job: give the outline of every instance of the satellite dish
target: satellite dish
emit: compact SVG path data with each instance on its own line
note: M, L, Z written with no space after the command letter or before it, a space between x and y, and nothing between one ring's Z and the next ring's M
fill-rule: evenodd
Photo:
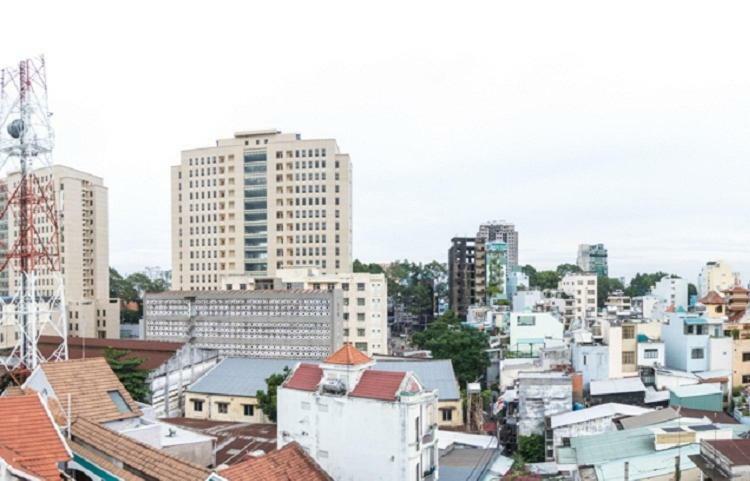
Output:
M25 130L25 125L23 119L15 119L8 125L7 130L10 135L15 139L19 139Z

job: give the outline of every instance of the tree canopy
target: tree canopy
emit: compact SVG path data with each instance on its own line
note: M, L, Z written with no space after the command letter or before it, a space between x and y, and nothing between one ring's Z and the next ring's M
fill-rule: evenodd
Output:
M465 389L468 382L474 382L482 378L489 364L489 360L486 350L488 346L488 338L486 334L474 328L463 325L453 311L448 311L433 321L424 331L413 334L412 342L421 349L431 350L434 359L451 359L461 389Z
M599 308L604 307L606 301L610 294L619 290L623 292L625 288L622 282L618 279L605 277L606 276L598 276L597 281L597 303Z
M144 293L163 292L169 288L167 282L162 279L152 279L145 274L140 272L131 274L125 278L115 269L110 267L110 297L120 298L124 301L138 301L142 299Z
M112 370L126 389L135 400L143 402L147 401L149 394L149 388L146 382L148 374L146 370L141 369L141 365L145 360L135 357L127 357L130 352L129 350L123 350L107 347L105 350L105 357Z
M285 380L289 373L289 369L285 367L283 373L275 373L265 379L267 387L266 391L260 390L256 391L256 398L258 401L258 405L265 415L274 423L277 421L277 392L278 388Z
M661 279L670 275L661 271L653 273L637 273L631 280L628 286L625 290L625 294L631 297L636 297L648 294L653 286ZM670 276L674 278L678 276Z

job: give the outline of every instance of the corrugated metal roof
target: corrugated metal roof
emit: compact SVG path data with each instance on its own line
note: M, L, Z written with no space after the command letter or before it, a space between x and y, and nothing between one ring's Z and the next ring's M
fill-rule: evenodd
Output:
M206 373L188 388L190 392L199 393L254 397L258 390L266 390L267 386L265 379L274 374L283 372L285 367L291 369L300 361L294 360L239 358L226 358Z
M717 383L706 383L702 384L677 386L670 389L673 394L679 397L689 397L709 395L721 394L721 385Z
M621 420L620 423L624 429L633 429L656 424L678 418L679 414L672 408L668 407L663 409L658 410L645 414L624 419Z
M551 424L552 428L588 421L605 417L612 417L620 415L635 416L650 412L650 409L629 405L617 403L606 403L575 411L571 411L551 416Z
M590 395L597 395L634 392L644 392L647 390L639 377L629 377L631 378L611 379L605 380L591 381L590 386Z
M451 360L444 360L408 361L396 361L378 360L376 364L372 369L384 371L396 371L405 372L412 371L427 391L438 389L438 397L440 401L455 400L460 399L460 392L453 368Z

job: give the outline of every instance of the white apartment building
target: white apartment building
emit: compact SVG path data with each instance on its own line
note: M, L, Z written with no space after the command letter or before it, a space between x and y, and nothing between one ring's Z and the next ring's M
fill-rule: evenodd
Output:
M176 290L218 290L223 277L229 275L273 276L276 269L303 266L317 267L325 274L351 271L352 260L351 239L351 162L348 154L341 153L334 139L302 139L299 134L283 133L276 130L236 132L233 138L217 140L216 145L182 151L180 164L171 168L172 196L172 288Z
M51 185L59 217L60 264L64 284L69 324L69 334L73 336L105 338L120 338L120 308L118 299L109 299L108 191L101 177L60 165L35 170L40 185ZM37 272L37 282L42 296L51 296L56 286L54 278L56 274L48 269L42 269ZM40 215L34 219L44 242L52 242L55 232L46 216ZM14 262L8 265L8 294L13 295L21 281ZM6 243L17 235L17 225L13 218L13 209L9 209ZM10 194L16 189L20 180L20 173L10 173L5 182Z
M348 343L343 348L319 365L299 363L278 390L277 448L294 441L300 444L331 477L339 481L420 481L437 478L438 457L437 430L438 398L437 391L427 391L412 372L378 370L376 363Z
M651 289L651 295L659 299L666 308L673 307L676 309L680 307L686 310L688 309L688 284L687 280L680 278L671 278L667 276L659 280Z
M558 289L566 294L574 298L574 314L575 318L580 320L584 319L588 316L595 315L597 310L597 275L594 273L570 273L565 275L558 285Z
M722 292L730 288L739 283L739 274L732 271L731 266L724 260L708 261L703 267L699 275L698 282L698 297L700 298L705 296L712 291Z

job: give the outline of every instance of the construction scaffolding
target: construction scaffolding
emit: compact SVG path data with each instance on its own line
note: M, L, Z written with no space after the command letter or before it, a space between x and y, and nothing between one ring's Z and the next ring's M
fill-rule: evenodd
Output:
M67 321L60 249L61 221L57 205L62 202L61 193L55 191L50 169L54 138L47 102L46 66L44 57L23 60L16 66L0 69L0 177L4 185L3 203L0 207L0 223L8 228L0 241L0 272L7 283L7 290L0 299L1 316L0 335L0 363L11 373L23 374L31 371L42 362L67 359ZM38 343L40 335L51 335L60 337L60 344L46 357L39 351ZM45 281L39 279L43 274Z

